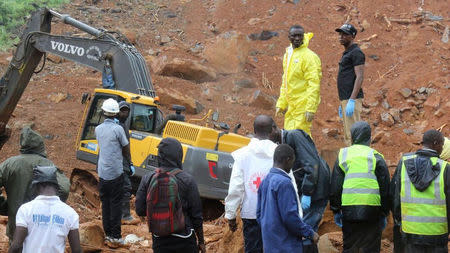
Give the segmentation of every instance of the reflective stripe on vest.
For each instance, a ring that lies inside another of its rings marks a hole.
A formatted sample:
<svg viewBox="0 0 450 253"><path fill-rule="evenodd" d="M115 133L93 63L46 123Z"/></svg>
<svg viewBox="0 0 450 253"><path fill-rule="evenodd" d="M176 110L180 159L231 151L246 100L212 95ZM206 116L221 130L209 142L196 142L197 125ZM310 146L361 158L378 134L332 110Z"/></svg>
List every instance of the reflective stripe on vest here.
<svg viewBox="0 0 450 253"><path fill-rule="evenodd" d="M428 188L423 191L417 190L412 183L406 170L405 162L410 159L415 159L417 155L409 155L402 158L401 179L401 188L400 192L402 221L401 226L403 232L411 234L424 235L440 235L448 233L446 203L444 188L444 170L447 163L435 157L429 158L434 166L438 164L440 171L439 175L431 182Z"/></svg>
<svg viewBox="0 0 450 253"><path fill-rule="evenodd" d="M375 172L376 161L375 154L379 154L376 150L364 145L354 145L340 150L339 157L339 165L345 174L342 196L342 206L360 205L381 206L379 191L379 187Z"/></svg>

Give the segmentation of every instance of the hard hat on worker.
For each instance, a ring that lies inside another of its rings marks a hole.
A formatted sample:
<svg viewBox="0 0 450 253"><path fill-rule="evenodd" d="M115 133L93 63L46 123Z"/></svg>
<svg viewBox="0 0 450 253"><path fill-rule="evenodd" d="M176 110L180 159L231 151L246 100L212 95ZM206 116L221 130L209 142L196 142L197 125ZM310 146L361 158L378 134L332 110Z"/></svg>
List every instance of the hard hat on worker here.
<svg viewBox="0 0 450 253"><path fill-rule="evenodd" d="M106 100L103 103L102 107L101 107L104 112L106 116L115 116L119 111L119 105L116 100L110 98Z"/></svg>

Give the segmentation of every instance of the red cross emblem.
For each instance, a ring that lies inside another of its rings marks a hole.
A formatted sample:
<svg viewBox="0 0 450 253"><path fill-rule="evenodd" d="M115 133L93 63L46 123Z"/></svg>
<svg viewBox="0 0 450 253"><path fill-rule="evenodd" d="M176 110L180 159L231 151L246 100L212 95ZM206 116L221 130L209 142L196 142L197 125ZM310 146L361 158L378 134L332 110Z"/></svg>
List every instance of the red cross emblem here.
<svg viewBox="0 0 450 253"><path fill-rule="evenodd" d="M256 189L259 189L259 187L261 183L261 177L258 176L256 180L253 181L253 183L256 187Z"/></svg>

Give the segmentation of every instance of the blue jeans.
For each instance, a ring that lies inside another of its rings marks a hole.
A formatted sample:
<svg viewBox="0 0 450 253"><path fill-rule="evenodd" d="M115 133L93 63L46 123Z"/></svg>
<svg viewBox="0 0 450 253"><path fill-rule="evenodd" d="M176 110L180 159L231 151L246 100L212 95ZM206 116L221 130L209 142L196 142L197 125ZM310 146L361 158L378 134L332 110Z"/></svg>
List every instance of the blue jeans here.
<svg viewBox="0 0 450 253"><path fill-rule="evenodd" d="M243 223L243 227L244 243L245 253L263 253L263 245L262 238L261 229L256 219L242 219Z"/></svg>
<svg viewBox="0 0 450 253"><path fill-rule="evenodd" d="M310 208L306 210L303 211L303 220L306 224L310 225L315 232L317 232L319 227L320 221L322 220L323 214L327 205L328 201L327 199L322 199L324 200L319 200L311 202ZM306 253L313 253L318 252L317 246L313 243L313 241L308 239L304 239L303 242L303 252Z"/></svg>

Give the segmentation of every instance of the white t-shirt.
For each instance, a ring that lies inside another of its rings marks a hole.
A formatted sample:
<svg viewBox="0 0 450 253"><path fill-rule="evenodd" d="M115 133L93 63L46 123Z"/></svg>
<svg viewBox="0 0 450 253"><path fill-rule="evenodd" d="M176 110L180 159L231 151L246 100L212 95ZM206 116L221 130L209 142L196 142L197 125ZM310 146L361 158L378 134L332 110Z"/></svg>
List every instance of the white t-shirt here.
<svg viewBox="0 0 450 253"><path fill-rule="evenodd" d="M48 196L40 195L31 201L22 205L18 210L16 218L16 226L25 227L29 231L23 245L23 253L64 253L66 241L66 239L70 230L74 230L79 228L79 217L75 210L60 200L58 196Z"/></svg>

